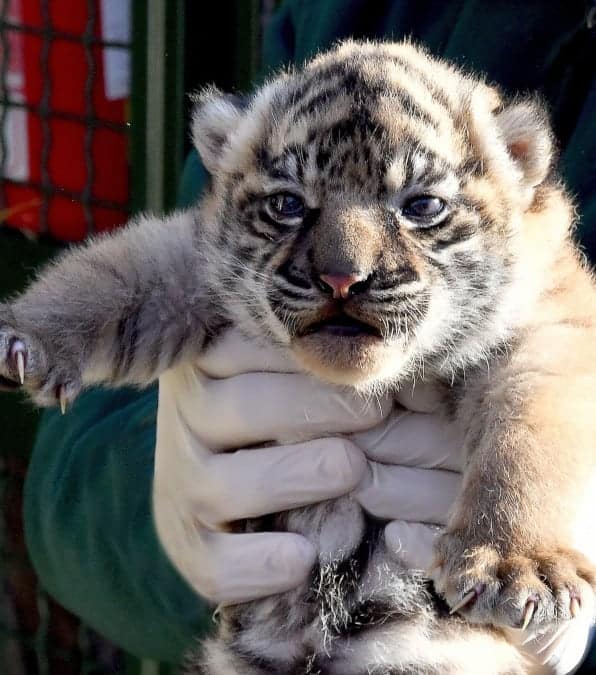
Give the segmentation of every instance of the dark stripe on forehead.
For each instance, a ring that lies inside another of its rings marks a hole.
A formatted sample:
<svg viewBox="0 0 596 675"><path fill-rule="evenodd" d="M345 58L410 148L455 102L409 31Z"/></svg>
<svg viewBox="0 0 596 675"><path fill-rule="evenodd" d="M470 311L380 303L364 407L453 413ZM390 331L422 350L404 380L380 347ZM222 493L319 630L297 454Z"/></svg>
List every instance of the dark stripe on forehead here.
<svg viewBox="0 0 596 675"><path fill-rule="evenodd" d="M415 150L412 154L408 153L408 160L405 167L410 166L413 173L413 160L415 156L420 156L426 165L424 168L425 173L417 179L426 184L430 184L431 180L436 183L440 182L450 175L457 176L458 172L457 158L454 164L443 157L437 155L434 149L426 144L421 140L405 134L402 138L400 145L409 146ZM413 174L411 174L409 180L413 180Z"/></svg>
<svg viewBox="0 0 596 675"><path fill-rule="evenodd" d="M288 171L284 170L283 165L284 160L287 161L287 156L282 159L277 160L278 165L271 168L267 173L270 178L277 180L284 180L289 181L293 180L293 177Z"/></svg>
<svg viewBox="0 0 596 675"><path fill-rule="evenodd" d="M316 164L318 169L322 170L328 165L332 158L332 154L329 148L319 147L317 152L316 159Z"/></svg>
<svg viewBox="0 0 596 675"><path fill-rule="evenodd" d="M312 95L315 90L317 95L319 87L323 84L328 84L331 88L333 77L342 78L346 73L346 71L349 66L346 62L335 63L325 69L316 69L310 68L300 74L300 78L296 80L294 88L289 91L283 103L284 108L290 106L308 98L309 94Z"/></svg>
<svg viewBox="0 0 596 675"><path fill-rule="evenodd" d="M393 102L397 102L407 115L415 117L435 129L438 125L437 120L427 111L419 105L405 88L398 88L392 85L382 76L374 78L352 69L347 69L345 65L338 65L325 71L326 78L314 78L311 88L325 87L322 91L318 91L311 97L302 102L292 113L295 121L304 116L310 116L327 109L332 109L339 99L346 99L359 105L374 105L382 97ZM298 104L300 97L296 96L292 98L294 106ZM335 79L334 67L338 72L339 79Z"/></svg>
<svg viewBox="0 0 596 675"><path fill-rule="evenodd" d="M322 130L322 134L328 137L329 143L333 146L340 144L343 140L352 140L357 132L360 134L362 139L374 139L380 143L388 139L388 133L384 126L372 118L369 111L364 108L360 108L353 113L351 117L342 120Z"/></svg>
<svg viewBox="0 0 596 675"><path fill-rule="evenodd" d="M384 67L391 66L401 71L412 78L412 86L419 86L425 88L446 111L452 115L457 112L453 107L453 103L448 94L441 86L437 79L433 79L406 57L390 54L381 49L373 53L359 55L355 58L345 60L321 67L314 72L319 75L318 81L314 78L310 81L321 82L330 77L343 75L349 68L353 70L358 68L358 64L377 67L381 76ZM441 74L439 68L437 68L437 75ZM432 63L431 57L425 57Z"/></svg>
<svg viewBox="0 0 596 675"><path fill-rule="evenodd" d="M272 158L270 162L270 167L267 171L268 175L274 179L293 181L295 176L287 170L289 161L295 159L295 168L296 178L300 181L303 175L304 165L308 152L305 146L295 143L286 147L283 151L281 155Z"/></svg>
<svg viewBox="0 0 596 675"><path fill-rule="evenodd" d="M451 164L443 158L436 155L432 149L424 145L418 140L408 135L403 135L399 144L402 149L397 157L395 153L384 156L384 172L388 171L391 165L400 165L403 170L403 179L397 187L403 189L418 185L422 191L426 188L431 188L440 183L450 176L458 176L457 166ZM422 173L414 171L417 161L423 163ZM387 194L389 188L384 183L380 186L381 194ZM407 148L407 154L403 152L403 148ZM411 152L410 148L414 148L415 152Z"/></svg>
<svg viewBox="0 0 596 675"><path fill-rule="evenodd" d="M432 159L436 159L436 155L435 157L430 157L431 160L425 169L423 174L416 179L417 184L422 188L429 188L438 184L446 180L453 172L447 168L439 168L435 166L430 167L429 164L433 163Z"/></svg>
<svg viewBox="0 0 596 675"><path fill-rule="evenodd" d="M431 150L418 153L422 155L426 163L423 181L427 184L440 182L444 180L450 175L456 174L456 167L452 164L441 157Z"/></svg>
<svg viewBox="0 0 596 675"><path fill-rule="evenodd" d="M438 84L436 80L431 79L421 70L405 58L396 56L385 55L386 60L391 62L405 73L412 76L416 84L422 85L433 96L434 100L442 106L452 119L455 119L459 113L453 108L453 104L448 95Z"/></svg>
<svg viewBox="0 0 596 675"><path fill-rule="evenodd" d="M367 97L375 98L388 92L388 85L384 78L376 77L358 70L357 65L350 63L343 63L334 65L310 80L310 87L304 89L302 96L293 98L296 102L304 98L302 106L316 101L319 97L339 91L362 98ZM315 92L314 97L308 99L306 94ZM318 90L322 87L322 91Z"/></svg>

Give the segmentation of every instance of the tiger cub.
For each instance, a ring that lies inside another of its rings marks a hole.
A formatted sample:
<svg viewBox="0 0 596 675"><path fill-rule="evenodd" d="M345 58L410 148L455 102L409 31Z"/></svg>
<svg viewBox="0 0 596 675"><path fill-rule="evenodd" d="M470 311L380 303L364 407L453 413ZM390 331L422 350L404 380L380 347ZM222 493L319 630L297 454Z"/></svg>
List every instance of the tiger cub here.
<svg viewBox="0 0 596 675"><path fill-rule="evenodd" d="M466 465L463 486L438 547L432 582L405 568L385 549L381 523L371 520L350 497L270 517L266 527L302 533L320 552L310 581L293 592L222 610L219 630L190 661L190 672L217 675L479 673L530 673L532 669L504 637L504 627L542 628L572 619L582 609L593 607L595 537L590 537L595 479L596 297L594 282L569 236L573 207L552 170L553 140L544 111L534 99L507 100L485 82L432 57L410 43L387 44L348 42L313 59L298 71L280 73L243 102L210 88L198 96L191 133L212 181L196 207L164 218L138 217L122 232L96 239L52 264L25 293L0 308L1 373L3 386L24 388L39 405L69 404L83 387L94 383L147 385L172 366L196 357L233 325L248 337L290 351L308 372L328 381L367 392L397 390L405 382L423 382L440 396L443 416L465 436Z"/></svg>

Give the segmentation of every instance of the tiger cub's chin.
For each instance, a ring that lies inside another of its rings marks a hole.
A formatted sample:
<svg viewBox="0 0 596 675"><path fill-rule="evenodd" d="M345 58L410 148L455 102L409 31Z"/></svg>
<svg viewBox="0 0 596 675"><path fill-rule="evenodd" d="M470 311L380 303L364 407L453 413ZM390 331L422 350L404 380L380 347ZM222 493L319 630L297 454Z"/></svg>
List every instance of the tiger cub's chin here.
<svg viewBox="0 0 596 675"><path fill-rule="evenodd" d="M405 367L408 354L397 344L387 342L381 338L370 335L361 335L354 337L314 334L294 339L291 344L291 349L298 361L305 369L323 380L336 384L364 388L388 380L394 380Z"/></svg>

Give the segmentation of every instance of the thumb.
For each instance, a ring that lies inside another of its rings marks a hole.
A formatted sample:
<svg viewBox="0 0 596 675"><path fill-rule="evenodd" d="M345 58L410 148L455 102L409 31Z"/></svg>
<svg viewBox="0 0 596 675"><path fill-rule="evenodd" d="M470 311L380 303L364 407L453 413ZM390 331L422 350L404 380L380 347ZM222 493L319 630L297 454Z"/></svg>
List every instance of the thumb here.
<svg viewBox="0 0 596 675"><path fill-rule="evenodd" d="M434 546L437 536L442 532L442 528L432 525L395 520L387 525L385 531L385 539L387 548L390 553L410 570L418 570L426 573L432 564L434 556Z"/></svg>

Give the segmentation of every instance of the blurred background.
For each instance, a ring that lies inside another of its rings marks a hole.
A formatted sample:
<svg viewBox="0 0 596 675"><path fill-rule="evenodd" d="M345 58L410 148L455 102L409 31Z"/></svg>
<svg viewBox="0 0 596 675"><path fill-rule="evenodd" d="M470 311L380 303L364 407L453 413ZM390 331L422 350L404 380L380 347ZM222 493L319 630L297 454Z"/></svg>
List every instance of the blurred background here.
<svg viewBox="0 0 596 675"><path fill-rule="evenodd" d="M71 242L123 225L130 213L142 210L164 211L174 206L184 156L188 150L186 93L212 81L227 91L246 90L259 63L262 30L275 6L275 0L231 0L207 4L187 0L0 0L0 297L5 297L22 288L37 266ZM135 660L86 627L39 588L25 548L22 517L23 483L39 414L15 395L2 397L0 409L0 674L5 675L61 675L117 673L152 675L168 672L163 665ZM216 43L218 58L212 58Z"/></svg>

